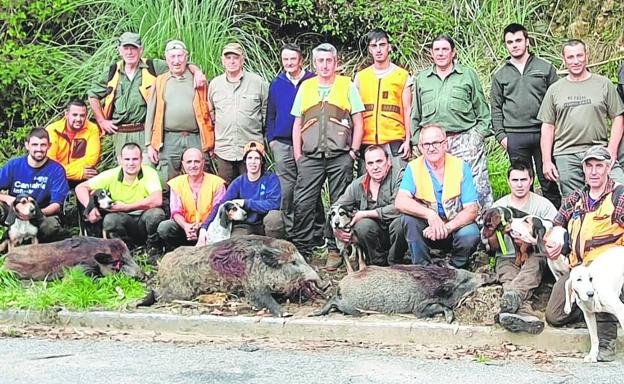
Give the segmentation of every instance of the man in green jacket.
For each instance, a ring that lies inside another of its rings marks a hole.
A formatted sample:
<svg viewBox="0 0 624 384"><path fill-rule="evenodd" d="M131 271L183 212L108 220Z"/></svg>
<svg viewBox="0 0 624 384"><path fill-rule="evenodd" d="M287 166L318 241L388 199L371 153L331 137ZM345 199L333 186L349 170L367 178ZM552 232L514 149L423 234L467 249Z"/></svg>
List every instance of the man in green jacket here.
<svg viewBox="0 0 624 384"><path fill-rule="evenodd" d="M493 75L491 90L491 100L492 122L496 138L507 151L510 158L515 158L527 164L535 163L537 174L544 196L558 208L561 203L561 197L557 184L544 178L542 163L542 155L540 147L541 129L541 121L536 118L547 90L558 78L556 71L552 64L530 53L529 48L530 44L527 29L520 24L512 23L505 28L503 34L505 46L510 55L505 62Z"/></svg>
<svg viewBox="0 0 624 384"><path fill-rule="evenodd" d="M462 159L470 165L474 182L477 188L479 205L483 208L489 208L493 202L492 192L487 169L487 155L483 139L491 134L491 115L477 74L473 69L455 62L455 43L448 35L440 35L434 39L431 48L431 53L434 63L431 67L422 71L416 76L412 112L412 145L417 145L419 141L419 132L422 127L432 124L444 127L448 141L448 153Z"/></svg>

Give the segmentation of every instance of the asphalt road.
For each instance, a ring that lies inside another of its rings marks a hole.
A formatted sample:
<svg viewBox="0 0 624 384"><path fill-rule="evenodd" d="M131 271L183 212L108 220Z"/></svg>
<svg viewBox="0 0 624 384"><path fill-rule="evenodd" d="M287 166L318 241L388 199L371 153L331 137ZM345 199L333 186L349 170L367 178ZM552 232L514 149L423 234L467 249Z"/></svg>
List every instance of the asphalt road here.
<svg viewBox="0 0 624 384"><path fill-rule="evenodd" d="M473 383L477 384L512 383L516 384L565 383L623 383L624 379L624 359L620 358L619 362L588 365L577 359L558 360L546 365L522 361L499 361L483 362L460 360L436 360L396 355L380 350L368 350L364 348L329 348L320 351L286 350L250 344L215 345L211 344L189 345L143 341L48 340L24 338L0 338L0 383L90 384L183 383L372 383Z"/></svg>

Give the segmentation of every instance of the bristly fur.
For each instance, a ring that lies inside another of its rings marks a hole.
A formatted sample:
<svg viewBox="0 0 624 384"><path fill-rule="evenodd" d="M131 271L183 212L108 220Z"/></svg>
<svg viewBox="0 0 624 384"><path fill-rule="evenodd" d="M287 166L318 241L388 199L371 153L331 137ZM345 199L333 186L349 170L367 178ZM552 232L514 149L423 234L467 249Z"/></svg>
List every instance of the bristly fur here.
<svg viewBox="0 0 624 384"><path fill-rule="evenodd" d="M229 243L223 244L219 243L214 245L214 251L209 259L210 267L224 278L243 278L246 274L246 264L244 259L246 255L234 247Z"/></svg>

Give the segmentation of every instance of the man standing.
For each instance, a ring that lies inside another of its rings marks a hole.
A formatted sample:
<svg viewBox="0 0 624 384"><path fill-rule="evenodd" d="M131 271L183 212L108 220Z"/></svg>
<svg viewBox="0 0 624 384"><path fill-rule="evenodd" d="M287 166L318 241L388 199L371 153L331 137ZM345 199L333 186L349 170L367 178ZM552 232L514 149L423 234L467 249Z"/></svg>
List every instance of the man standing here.
<svg viewBox="0 0 624 384"><path fill-rule="evenodd" d="M303 59L301 49L295 44L285 44L281 51L281 59L284 71L273 80L268 90L268 102L266 122L267 128L267 140L274 156L276 174L279 178L281 189L281 209L284 214L284 221L287 238L291 236L293 227L294 209L293 199L294 189L297 177L297 167L293 153L292 130L294 119L290 112L297 92L302 82L315 74L303 69ZM319 197L317 221L318 232L317 237L322 240L322 230L324 219L322 203Z"/></svg>
<svg viewBox="0 0 624 384"><path fill-rule="evenodd" d="M135 143L127 143L122 147L121 156L121 166L115 167L79 184L76 188L76 197L85 208L89 204L90 193L98 189L103 189L108 191L114 203L102 219L103 214L97 207L86 213L88 222L95 223L102 220L102 228L109 238L121 238L126 242L131 242L135 243L145 241L148 254L153 258L162 256L162 244L157 232L158 224L166 219L165 214L161 207L162 203L162 192L158 173L152 167L142 164L142 151L139 145Z"/></svg>
<svg viewBox="0 0 624 384"><path fill-rule="evenodd" d="M148 157L151 162L156 165L162 182L166 182L180 174L182 153L188 148L197 148L206 153L214 149L214 133L212 123L209 116L209 110L206 87L202 86L194 89L192 75L188 68L188 52L184 43L178 40L172 40L166 44L165 55L169 71L157 77L148 104L145 128L145 134Z"/></svg>
<svg viewBox="0 0 624 384"><path fill-rule="evenodd" d="M476 249L480 239L479 229L475 221L478 214L477 192L473 180L469 165L464 161L447 153L447 138L442 128L434 124L422 128L420 133L419 150L423 155L410 162L405 171L395 203L396 208L402 213L402 223L411 254L413 264L431 264L430 247L451 252L451 266L458 268L466 268L472 254Z"/></svg>
<svg viewBox="0 0 624 384"><path fill-rule="evenodd" d="M346 244L353 240L365 252L367 265L371 264L384 266L390 264L401 263L407 249L398 210L394 207L394 201L400 185L403 172L402 168L393 166L388 154L384 148L374 144L367 147L364 152L366 174L353 181L334 205L346 207L355 211L350 226L352 231L334 230L334 236Z"/></svg>
<svg viewBox="0 0 624 384"><path fill-rule="evenodd" d="M616 158L624 129L624 105L618 95L615 87L608 78L590 72L587 68L586 44L579 40L570 40L563 45L563 60L570 74L551 86L546 93L537 118L542 122L541 135L541 145L544 173L548 180L559 181L562 196L566 197L583 187L584 177L582 163L583 152L595 144L606 145L615 162L611 169L611 177L618 182L624 182L624 173ZM607 122L607 117L612 120L610 136ZM551 159L554 152L554 164Z"/></svg>
<svg viewBox="0 0 624 384"><path fill-rule="evenodd" d="M505 64L496 71L492 78L491 97L492 122L495 133L495 137L508 152L510 158L520 159L527 164L532 165L534 161L538 177L542 190L542 194L557 207L561 204L561 197L557 184L546 179L543 174L542 155L540 148L541 122L536 118L547 90L558 78L556 71L552 64L534 55L529 52L529 39L527 30L520 24L512 23L506 27L503 33L505 46L510 55Z"/></svg>
<svg viewBox="0 0 624 384"><path fill-rule="evenodd" d="M118 50L122 60L111 65L107 71L103 72L88 92L89 101L98 125L104 133L114 135L113 139L116 157L120 155L121 149L125 143L133 142L141 144L145 143L144 133L145 129L144 125L150 88L154 85L156 76L165 73L168 69L167 64L162 60L152 60L143 58L143 44L138 33L126 32L120 36ZM190 70L194 74L195 87L207 85L205 77L198 67L191 65Z"/></svg>
<svg viewBox="0 0 624 384"><path fill-rule="evenodd" d="M473 69L454 62L455 52L455 43L449 36L439 35L432 43L431 53L434 63L431 68L424 70L418 74L415 80L415 94L412 111L412 145L420 142L418 134L421 128L430 124L438 124L446 130L449 153L467 162L471 168L474 182L478 192L478 201L482 208L488 208L493 201L487 166L487 154L483 139L490 134L491 117L478 76Z"/></svg>
<svg viewBox="0 0 624 384"><path fill-rule="evenodd" d="M48 158L47 153L50 143L49 135L45 129L35 128L27 136L25 144L28 154L8 161L0 170L0 190L8 190L8 194L0 194L0 200L10 205L14 202L16 196L20 194L27 194L34 198L44 216L43 221L39 224L38 241L43 242L50 242L59 240L67 234L62 226L58 214L69 191L65 171L61 165L55 161Z"/></svg>
<svg viewBox="0 0 624 384"><path fill-rule="evenodd" d="M75 186L78 182L88 179L97 175L96 166L99 160L101 148L100 137L100 131L96 125L87 119L87 106L83 101L78 99L70 102L63 118L46 127L50 140L50 147L47 154L49 158L58 162L64 167L68 181Z"/></svg>
<svg viewBox="0 0 624 384"><path fill-rule="evenodd" d="M593 146L584 153L581 159L585 182L583 187L575 191L569 198L565 199L554 221L554 225L565 228L569 232L570 244L567 250L562 249L561 245L546 243L547 257L556 258L563 253L569 253L568 258L572 268L582 264L588 265L606 249L615 245L623 245L624 225L624 185L614 182L609 175L613 161L611 150L603 146ZM564 313L565 295L565 284L570 274L565 274L554 284L545 314L546 320L551 326L558 327L584 320L582 312L574 303L569 314ZM598 361L614 361L617 335L617 322L613 315L606 313L597 313L597 332L599 340Z"/></svg>
<svg viewBox="0 0 624 384"><path fill-rule="evenodd" d="M244 70L244 51L241 45L237 43L229 43L224 47L221 60L226 72L216 77L210 82L208 91L211 108L210 114L214 124L216 145L215 152L219 176L229 184L238 176L245 173L245 165L243 161L243 148L250 140L263 142L263 123L267 110L268 83L257 74Z"/></svg>
<svg viewBox="0 0 624 384"><path fill-rule="evenodd" d="M192 147L183 152L182 159L182 166L185 173L169 180L168 184L170 188L170 203L171 219L161 222L158 226L158 234L165 244L165 248L169 250L181 245L193 245L197 242L200 226L207 218L213 207L222 200L225 190L225 182L220 177L204 172L205 161L201 150Z"/></svg>
<svg viewBox="0 0 624 384"><path fill-rule="evenodd" d="M393 166L404 168L411 154L410 140L411 134L410 130L411 120L410 116L412 99L410 74L390 61L389 55L392 49L387 33L382 30L376 30L368 33L368 51L373 59L373 64L356 74L354 81L365 107L363 114L363 136L362 143L363 147L374 144L381 145L391 156Z"/></svg>
<svg viewBox="0 0 624 384"><path fill-rule="evenodd" d="M294 195L295 206L293 238L293 242L304 255L311 256L313 245L313 232L315 212L323 184L327 177L329 185L330 203L335 203L353 178L353 161L358 158L362 135L362 112L364 107L356 88L348 77L337 75L337 50L332 44L324 43L313 49L313 59L317 76L305 81L301 86L295 99L291 113L295 118L293 129L293 152L299 170ZM334 268L342 262L334 243L327 260L327 267Z"/></svg>
<svg viewBox="0 0 624 384"><path fill-rule="evenodd" d="M496 272L498 281L503 285L503 294L499 316L499 323L506 329L513 332L523 331L538 335L543 329L545 323L535 317L527 300L531 298L533 292L541 283L545 261L544 255L533 254L520 266L515 265L515 256L513 240L506 234L501 248L508 252L499 251L496 255ZM533 166L520 160L513 159L508 174L508 183L512 193L503 197L494 203L494 207L511 207L531 215L550 220L554 219L557 213L555 206L547 199L530 191L534 179Z"/></svg>

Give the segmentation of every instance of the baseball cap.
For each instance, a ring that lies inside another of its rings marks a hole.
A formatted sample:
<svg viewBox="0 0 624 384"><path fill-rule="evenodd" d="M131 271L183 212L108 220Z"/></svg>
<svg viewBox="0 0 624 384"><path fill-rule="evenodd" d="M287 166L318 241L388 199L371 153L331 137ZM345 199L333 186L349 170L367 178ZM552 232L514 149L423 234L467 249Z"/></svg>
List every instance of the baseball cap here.
<svg viewBox="0 0 624 384"><path fill-rule="evenodd" d="M238 55L240 56L244 56L244 51L241 45L237 43L230 43L224 46L223 50L222 55L225 55L229 53L233 53Z"/></svg>
<svg viewBox="0 0 624 384"><path fill-rule="evenodd" d="M257 151L264 158L266 154L264 145L256 141L251 141L245 145L244 150L244 155L247 155L247 153L253 151Z"/></svg>
<svg viewBox="0 0 624 384"><path fill-rule="evenodd" d="M599 145L595 145L588 149L585 153L582 161L585 162L588 160L593 159L601 161L611 161L611 155L607 148L603 146Z"/></svg>
<svg viewBox="0 0 624 384"><path fill-rule="evenodd" d="M132 45L138 48L142 48L142 42L139 34L138 33L130 32L124 32L119 38L119 46L128 45Z"/></svg>
<svg viewBox="0 0 624 384"><path fill-rule="evenodd" d="M170 40L166 45L165 49L165 53L171 50L180 49L181 49L188 52L188 51L185 44L182 41L178 40Z"/></svg>

